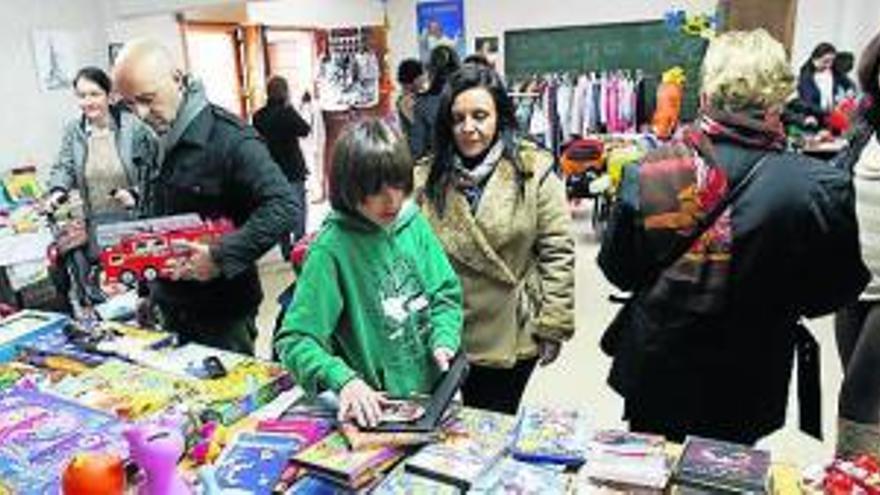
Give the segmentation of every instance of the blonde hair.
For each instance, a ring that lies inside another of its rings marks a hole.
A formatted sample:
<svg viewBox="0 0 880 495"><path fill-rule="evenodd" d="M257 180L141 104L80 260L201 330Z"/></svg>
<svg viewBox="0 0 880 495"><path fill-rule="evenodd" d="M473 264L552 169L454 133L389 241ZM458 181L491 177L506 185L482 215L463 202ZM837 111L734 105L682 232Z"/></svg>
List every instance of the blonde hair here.
<svg viewBox="0 0 880 495"><path fill-rule="evenodd" d="M763 29L750 31L736 31L725 33L711 41L702 64L702 75L701 90L712 106L720 110L737 111L752 109L767 109L784 103L791 95L794 89L794 76L788 63L784 47Z"/></svg>

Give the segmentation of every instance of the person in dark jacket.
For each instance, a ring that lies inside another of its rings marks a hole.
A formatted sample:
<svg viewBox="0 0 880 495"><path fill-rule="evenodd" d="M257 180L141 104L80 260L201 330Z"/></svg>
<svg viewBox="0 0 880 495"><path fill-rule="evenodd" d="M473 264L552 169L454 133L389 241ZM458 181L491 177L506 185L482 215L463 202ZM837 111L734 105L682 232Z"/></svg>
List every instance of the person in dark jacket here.
<svg viewBox="0 0 880 495"><path fill-rule="evenodd" d="M399 64L397 74L397 80L400 86L400 94L396 102L396 106L400 128L404 136L409 140L411 135L414 117L415 105L415 101L418 95L422 91L424 84L424 69L420 61L416 59L410 58L404 60Z"/></svg>
<svg viewBox="0 0 880 495"><path fill-rule="evenodd" d="M439 107L441 94L450 75L459 69L460 63L457 52L449 46L441 45L431 51L427 69L430 83L427 91L417 96L415 102L414 115L409 143L411 152L414 159L419 159L432 153L435 136L434 127Z"/></svg>
<svg viewBox="0 0 880 495"><path fill-rule="evenodd" d="M116 62L114 77L120 95L135 113L156 131L162 143L162 157L141 186L142 215L153 217L184 213L196 213L209 218L226 217L235 224L237 230L223 236L217 244L186 243L190 253L184 261L172 264L176 274L172 280L159 279L150 285L151 296L158 306L164 328L177 333L184 342L192 340L206 345L252 354L256 333L255 318L262 294L255 262L285 234L293 229L294 218L300 215L292 189L255 130L230 113L206 100L202 85L178 69L167 49L152 40L134 40L125 45Z"/></svg>
<svg viewBox="0 0 880 495"><path fill-rule="evenodd" d="M783 46L763 30L724 33L711 42L702 65L702 109L694 127L685 131L685 140L650 152L638 167L627 167L597 261L611 283L634 294L603 335L602 347L613 359L608 383L625 398L625 416L633 430L659 433L674 441L697 435L751 444L784 425L790 377L797 350L803 429L815 435L821 434L816 344L808 330L799 324L800 318L828 314L855 297L867 283L868 274L860 256L851 182L845 173L809 157L787 152L779 112L794 83ZM687 236L720 203L719 215L692 243ZM739 187L745 188L725 206L722 199Z"/></svg>
<svg viewBox="0 0 880 495"><path fill-rule="evenodd" d="M835 47L829 43L823 42L815 47L810 57L801 67L798 81L797 90L801 107L812 119L813 123L823 124L825 118L839 101L855 90L853 83L846 75L834 70L834 64L837 54Z"/></svg>
<svg viewBox="0 0 880 495"><path fill-rule="evenodd" d="M836 452L837 456L854 457L864 454L880 457L880 103L880 33L872 39L860 56L858 73L859 84L866 96L858 114L848 147L837 159L839 167L852 172L856 196L856 215L858 219L862 256L871 273L871 281L856 301L851 301L837 313L835 321L837 344L844 375L838 400L838 423Z"/></svg>
<svg viewBox="0 0 880 495"><path fill-rule="evenodd" d="M285 78L278 76L272 76L267 83L268 100L266 105L255 113L252 124L266 140L271 156L280 166L295 192L294 198L301 213L295 220L292 242L290 234L285 234L280 241L282 256L285 260L289 260L292 244L305 234L307 213L305 182L308 172L298 139L308 136L311 127L290 104L288 84Z"/></svg>

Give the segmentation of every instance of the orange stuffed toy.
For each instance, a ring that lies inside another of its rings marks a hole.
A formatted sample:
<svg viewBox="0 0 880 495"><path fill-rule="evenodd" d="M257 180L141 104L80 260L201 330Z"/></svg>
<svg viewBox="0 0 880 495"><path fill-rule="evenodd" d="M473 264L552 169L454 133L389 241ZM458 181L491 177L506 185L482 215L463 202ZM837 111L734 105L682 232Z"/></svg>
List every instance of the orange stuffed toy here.
<svg viewBox="0 0 880 495"><path fill-rule="evenodd" d="M657 90L657 100L656 109L652 121L653 133L660 139L669 139L679 122L684 90L685 77L682 67L675 67L663 73L662 81Z"/></svg>

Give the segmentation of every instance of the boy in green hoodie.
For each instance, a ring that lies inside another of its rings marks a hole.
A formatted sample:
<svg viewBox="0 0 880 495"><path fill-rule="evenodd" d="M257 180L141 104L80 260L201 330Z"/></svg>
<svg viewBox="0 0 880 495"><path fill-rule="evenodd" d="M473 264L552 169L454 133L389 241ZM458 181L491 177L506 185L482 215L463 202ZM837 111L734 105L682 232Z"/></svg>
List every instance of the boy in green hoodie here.
<svg viewBox="0 0 880 495"><path fill-rule="evenodd" d="M412 161L405 142L387 123L372 119L357 123L336 142L329 185L332 212L311 244L292 300L276 342L278 355L309 395L328 388L339 394L339 420L353 419L362 426L376 426L387 397L402 397L417 393L428 393L459 347L463 315L460 283L432 229L415 204L407 199L413 188Z"/></svg>

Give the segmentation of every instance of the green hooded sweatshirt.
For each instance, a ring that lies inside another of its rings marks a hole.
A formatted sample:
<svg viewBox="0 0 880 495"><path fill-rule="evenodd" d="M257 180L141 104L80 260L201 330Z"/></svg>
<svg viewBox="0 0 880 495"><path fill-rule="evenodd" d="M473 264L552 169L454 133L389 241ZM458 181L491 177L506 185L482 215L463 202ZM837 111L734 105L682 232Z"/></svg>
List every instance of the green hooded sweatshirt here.
<svg viewBox="0 0 880 495"><path fill-rule="evenodd" d="M334 211L329 216L316 239L311 244L295 292L278 337L276 347L281 359L307 393L314 394L325 388L338 392L351 379L359 377L375 389L397 396L430 392L440 372L433 358L433 351L440 346L458 351L463 318L461 286L437 238L415 204L407 202L391 227L383 228L369 221Z"/></svg>

